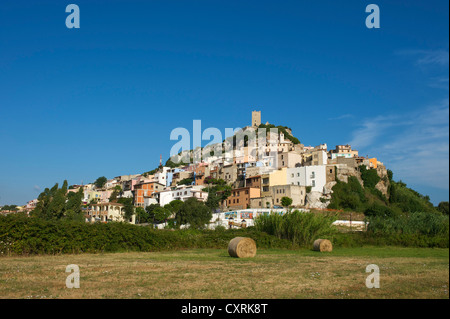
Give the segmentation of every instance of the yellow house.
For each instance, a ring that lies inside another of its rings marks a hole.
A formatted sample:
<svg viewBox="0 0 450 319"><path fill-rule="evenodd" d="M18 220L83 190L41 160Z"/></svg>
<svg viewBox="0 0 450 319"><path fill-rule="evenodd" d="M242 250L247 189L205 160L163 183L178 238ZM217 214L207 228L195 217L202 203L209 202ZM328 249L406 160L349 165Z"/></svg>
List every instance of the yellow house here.
<svg viewBox="0 0 450 319"><path fill-rule="evenodd" d="M275 186L283 185L287 185L287 169L286 167L271 172L270 174L265 174L261 176L261 197L266 197L271 196L270 187Z"/></svg>
<svg viewBox="0 0 450 319"><path fill-rule="evenodd" d="M270 173L269 176L269 186L287 185L287 168L285 167L280 169L279 169Z"/></svg>
<svg viewBox="0 0 450 319"><path fill-rule="evenodd" d="M89 191L85 197L86 201L88 204L94 199L100 202L102 197L102 196L101 192L95 191Z"/></svg>

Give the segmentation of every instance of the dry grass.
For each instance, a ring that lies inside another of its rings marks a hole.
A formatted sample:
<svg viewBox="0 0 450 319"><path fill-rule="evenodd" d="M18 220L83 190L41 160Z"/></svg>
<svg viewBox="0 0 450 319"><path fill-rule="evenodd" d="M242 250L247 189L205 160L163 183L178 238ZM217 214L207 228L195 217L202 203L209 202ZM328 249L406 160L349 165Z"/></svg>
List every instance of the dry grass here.
<svg viewBox="0 0 450 319"><path fill-rule="evenodd" d="M170 252L91 254L53 256L0 257L0 298L223 298L412 298L448 298L449 276L449 260L448 249L377 248L337 249L330 253L321 253L304 250L294 251L272 250L260 250L254 259L238 259L229 257L226 251L213 249ZM77 264L80 268L82 286L78 289L69 289L65 287L66 276L65 269L68 264ZM381 275L381 289L368 289L365 285L366 274L365 269L368 264L378 264Z"/></svg>

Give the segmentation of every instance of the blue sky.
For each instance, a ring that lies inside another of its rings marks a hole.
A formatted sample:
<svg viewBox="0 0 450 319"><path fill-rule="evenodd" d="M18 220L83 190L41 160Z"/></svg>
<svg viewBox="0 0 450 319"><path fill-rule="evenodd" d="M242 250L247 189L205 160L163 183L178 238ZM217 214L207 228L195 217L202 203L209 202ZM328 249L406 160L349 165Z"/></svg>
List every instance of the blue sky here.
<svg viewBox="0 0 450 319"><path fill-rule="evenodd" d="M240 127L250 124L252 110L261 110L263 122L289 126L305 146L327 143L330 149L339 144L351 143L363 155L375 156L394 171L394 179L401 179L419 192L429 195L435 204L449 198L449 92L448 88L449 38L448 1L332 1L190 1L41 1L5 0L0 10L0 204L20 204L37 197L40 191L66 179L72 184L92 182L99 176L113 177L124 174L142 173L158 166L160 153L166 161L174 142L169 139L172 129L182 126L192 131L192 120L202 120L202 128L218 127L223 133L226 127ZM381 29L367 29L365 7L371 3L379 5L381 13ZM80 29L67 29L65 6L75 2L80 8Z"/></svg>

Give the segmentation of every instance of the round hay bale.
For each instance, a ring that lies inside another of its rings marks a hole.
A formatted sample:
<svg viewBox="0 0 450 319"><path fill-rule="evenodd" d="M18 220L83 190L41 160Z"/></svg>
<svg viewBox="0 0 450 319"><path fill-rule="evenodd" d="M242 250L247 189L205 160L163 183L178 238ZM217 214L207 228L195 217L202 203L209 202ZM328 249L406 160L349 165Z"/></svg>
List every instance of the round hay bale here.
<svg viewBox="0 0 450 319"><path fill-rule="evenodd" d="M231 257L242 258L250 258L255 256L256 254L256 244L254 240L250 238L244 237L236 237L229 242L228 248L228 252Z"/></svg>
<svg viewBox="0 0 450 319"><path fill-rule="evenodd" d="M325 239L317 239L313 244L313 249L314 251L327 252L331 252L333 248L332 245L332 244L329 240Z"/></svg>

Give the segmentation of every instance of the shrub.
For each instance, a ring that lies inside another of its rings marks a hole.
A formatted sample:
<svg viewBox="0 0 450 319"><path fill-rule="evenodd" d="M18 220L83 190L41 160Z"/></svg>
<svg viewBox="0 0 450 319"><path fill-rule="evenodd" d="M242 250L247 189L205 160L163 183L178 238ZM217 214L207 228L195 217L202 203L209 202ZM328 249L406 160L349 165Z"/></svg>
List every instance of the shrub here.
<svg viewBox="0 0 450 319"><path fill-rule="evenodd" d="M449 217L441 214L435 214L423 212L415 212L415 213L399 215L394 217L388 218L377 216L369 217L368 220L369 221L368 232L376 236L379 235L398 235L405 234L412 235L439 236L449 236Z"/></svg>
<svg viewBox="0 0 450 319"><path fill-rule="evenodd" d="M296 245L308 246L312 244L314 240L322 236L332 236L336 231L332 224L336 219L334 215L328 215L309 213L305 213L297 211L295 211L282 215L272 213L268 215L262 215L255 219L255 226L257 230L262 231L282 239L287 239Z"/></svg>
<svg viewBox="0 0 450 319"><path fill-rule="evenodd" d="M413 190L409 188L403 183L401 181L397 182L391 182L389 203L390 201L391 206L395 206L399 208L404 212L412 213L418 211L423 212L436 213L437 211L434 207L430 202L428 197L424 196Z"/></svg>
<svg viewBox="0 0 450 319"><path fill-rule="evenodd" d="M361 175L361 179L363 180L365 189L366 188L375 188L376 184L380 181L380 177L378 176L377 171L376 169L367 169L365 165L361 165L360 167L359 165Z"/></svg>
<svg viewBox="0 0 450 319"><path fill-rule="evenodd" d="M328 208L337 209L347 209L363 213L366 201L365 192L361 185L356 177L350 176L347 183L341 181L337 181L336 185L332 187L333 192L331 201Z"/></svg>
<svg viewBox="0 0 450 319"><path fill-rule="evenodd" d="M217 248L226 249L230 240L237 236L253 238L257 244L258 248L294 248L292 242L258 231L253 227L240 230L196 230L192 229L178 230L155 230L150 227L139 226L125 223L111 222L106 224L100 223L89 224L62 220L50 221L30 217L9 215L0 217L0 255L15 254L43 254L116 252L125 251L153 251L200 248Z"/></svg>
<svg viewBox="0 0 450 319"><path fill-rule="evenodd" d="M374 202L372 205L365 209L364 214L371 217L371 216L388 217L392 217L397 215L398 213L393 209L384 205Z"/></svg>
<svg viewBox="0 0 450 319"><path fill-rule="evenodd" d="M449 215L449 203L448 201L446 202L440 202L437 207L438 210L442 213L446 215Z"/></svg>

